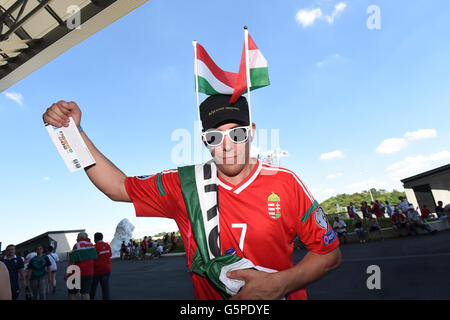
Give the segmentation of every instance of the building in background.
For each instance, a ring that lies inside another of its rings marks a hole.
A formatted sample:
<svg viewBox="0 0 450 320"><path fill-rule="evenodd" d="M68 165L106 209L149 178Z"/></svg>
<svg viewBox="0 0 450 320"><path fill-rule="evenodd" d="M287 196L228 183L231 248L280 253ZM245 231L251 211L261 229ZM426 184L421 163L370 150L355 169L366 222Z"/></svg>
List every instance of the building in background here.
<svg viewBox="0 0 450 320"><path fill-rule="evenodd" d="M401 180L403 184L408 201L416 207L421 207L425 204L433 213L438 201L442 201L444 205L450 204L450 164Z"/></svg>
<svg viewBox="0 0 450 320"><path fill-rule="evenodd" d="M70 252L77 241L76 241L78 233L85 232L85 229L79 229L81 230L58 231L50 231L40 235L16 245L16 253L24 258L26 252L28 253L33 251L38 245L42 245L46 248L51 245L59 256L60 260L67 260L68 254Z"/></svg>

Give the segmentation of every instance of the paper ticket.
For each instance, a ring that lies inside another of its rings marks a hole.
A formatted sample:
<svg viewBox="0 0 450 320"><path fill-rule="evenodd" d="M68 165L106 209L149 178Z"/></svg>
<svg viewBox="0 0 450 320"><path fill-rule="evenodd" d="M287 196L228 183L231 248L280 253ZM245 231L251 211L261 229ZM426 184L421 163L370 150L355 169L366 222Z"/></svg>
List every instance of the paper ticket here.
<svg viewBox="0 0 450 320"><path fill-rule="evenodd" d="M72 117L70 117L70 122L68 127L63 127L57 128L47 124L45 126L53 142L71 173L89 166L96 163L80 134Z"/></svg>

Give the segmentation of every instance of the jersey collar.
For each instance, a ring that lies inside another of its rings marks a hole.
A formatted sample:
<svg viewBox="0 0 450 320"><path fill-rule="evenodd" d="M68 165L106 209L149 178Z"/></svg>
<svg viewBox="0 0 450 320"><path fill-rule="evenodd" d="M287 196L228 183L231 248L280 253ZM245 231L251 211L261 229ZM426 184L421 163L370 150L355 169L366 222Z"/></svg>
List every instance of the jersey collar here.
<svg viewBox="0 0 450 320"><path fill-rule="evenodd" d="M222 187L228 191L230 191L236 194L238 194L248 187L252 182L256 179L260 172L262 167L262 162L258 159L256 159L257 162L255 166L252 171L245 179L235 186L225 181L219 177L218 178L218 185Z"/></svg>

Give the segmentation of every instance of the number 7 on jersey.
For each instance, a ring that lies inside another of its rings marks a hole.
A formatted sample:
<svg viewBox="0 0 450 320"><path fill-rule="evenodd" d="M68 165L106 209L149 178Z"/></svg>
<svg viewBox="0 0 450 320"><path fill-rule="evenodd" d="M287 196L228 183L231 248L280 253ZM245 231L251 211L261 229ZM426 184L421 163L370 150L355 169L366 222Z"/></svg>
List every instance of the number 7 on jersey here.
<svg viewBox="0 0 450 320"><path fill-rule="evenodd" d="M232 228L242 228L241 235L240 234L239 248L241 251L242 252L243 252L244 242L245 237L247 228L247 224L245 223L233 223L232 226Z"/></svg>

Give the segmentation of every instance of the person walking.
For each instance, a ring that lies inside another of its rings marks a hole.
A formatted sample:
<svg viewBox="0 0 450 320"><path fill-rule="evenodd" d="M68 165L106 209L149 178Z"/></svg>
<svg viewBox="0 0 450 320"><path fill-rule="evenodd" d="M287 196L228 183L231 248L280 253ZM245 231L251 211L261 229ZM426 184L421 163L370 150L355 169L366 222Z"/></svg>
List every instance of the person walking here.
<svg viewBox="0 0 450 320"><path fill-rule="evenodd" d="M36 248L37 255L29 261L27 268L28 274L27 278L30 285L31 291L33 296L33 300L46 300L46 290L49 279L51 279L51 263L47 255L44 255L44 249L42 245L38 245Z"/></svg>
<svg viewBox="0 0 450 320"><path fill-rule="evenodd" d="M11 244L6 247L6 253L4 257L0 259L4 264L8 270L9 274L10 283L12 300L17 300L20 290L19 283L19 279L21 283L22 289L25 289L26 285L26 278L24 270L24 264L22 258L16 256L16 250L15 246Z"/></svg>
<svg viewBox="0 0 450 320"><path fill-rule="evenodd" d="M112 253L111 248L109 244L103 241L103 234L98 232L94 234L94 238L95 246L97 253L97 258L94 262L94 276L92 285L90 293L90 299L94 300L98 284L100 284L102 291L102 300L110 300L110 275L112 271L111 264L111 259Z"/></svg>
<svg viewBox="0 0 450 320"><path fill-rule="evenodd" d="M77 300L77 294L80 293L82 300L90 300L90 296L91 288L93 280L94 272L94 261L97 257L97 252L95 246L91 242L89 238L87 233L82 232L77 235L77 242L74 246L72 251L70 254L70 259L69 266L73 264L77 266L80 270L80 288L74 288L68 289L69 300ZM66 281L74 272L72 274L66 273L65 278Z"/></svg>
<svg viewBox="0 0 450 320"><path fill-rule="evenodd" d="M52 251L54 251L54 250L53 246L49 246L47 250L48 254L47 255L51 264L50 269L51 269L50 278L48 282L47 289L47 294L51 293L50 292L50 286L52 286L52 291L53 295L56 291L56 282L57 264L58 260L59 262L59 257L57 253Z"/></svg>

